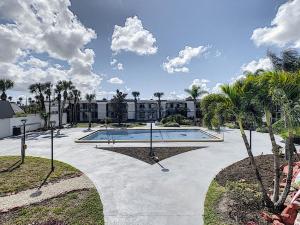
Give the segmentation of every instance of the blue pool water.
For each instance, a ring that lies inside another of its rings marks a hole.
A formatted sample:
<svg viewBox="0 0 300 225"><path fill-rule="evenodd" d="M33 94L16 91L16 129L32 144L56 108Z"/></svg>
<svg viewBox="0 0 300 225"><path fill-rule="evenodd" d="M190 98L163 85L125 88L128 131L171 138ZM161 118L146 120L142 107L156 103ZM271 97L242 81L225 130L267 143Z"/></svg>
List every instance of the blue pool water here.
<svg viewBox="0 0 300 225"><path fill-rule="evenodd" d="M123 141L148 141L150 138L150 130L140 129L129 129L127 130L100 130L91 134L79 140L96 141L118 140ZM176 141L174 140L183 141L201 141L211 139L217 139L217 138L198 129L155 129L152 133L152 137L154 141Z"/></svg>

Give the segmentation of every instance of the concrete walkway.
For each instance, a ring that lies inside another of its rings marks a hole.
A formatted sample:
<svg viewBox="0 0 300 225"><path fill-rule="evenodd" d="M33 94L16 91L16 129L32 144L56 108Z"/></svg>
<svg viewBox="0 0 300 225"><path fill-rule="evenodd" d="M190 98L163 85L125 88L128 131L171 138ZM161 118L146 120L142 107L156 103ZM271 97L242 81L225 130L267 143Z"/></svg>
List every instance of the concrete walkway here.
<svg viewBox="0 0 300 225"><path fill-rule="evenodd" d="M92 188L95 186L91 182L86 176L82 175L83 176L63 180L56 183L51 183L42 187L39 191L37 188L25 190L16 194L3 197L0 197L0 212L5 212L10 210L14 208L21 207L32 204L40 202L72 191L85 189L88 188Z"/></svg>
<svg viewBox="0 0 300 225"><path fill-rule="evenodd" d="M165 146L169 145L178 146L201 146L205 148L178 155L162 161L161 164L170 171L165 173L158 164L150 165L127 156L95 148L95 144L75 143L74 140L88 134L84 128L74 128L61 131L61 135L54 139L54 155L56 159L70 164L84 172L94 183L100 194L103 205L104 205L105 225L203 225L202 217L206 192L211 181L220 170L236 161L246 157L246 151L238 130L226 130L224 136L226 141L217 143L158 143L153 146ZM27 154L35 156L50 157L50 134L33 134L27 142L28 147ZM256 156L262 153L270 153L271 145L267 134L253 132L253 151ZM0 141L0 155L13 155L20 154L20 140L11 138ZM124 146L124 144L115 144L115 146ZM145 146L145 144L134 144L138 146Z"/></svg>

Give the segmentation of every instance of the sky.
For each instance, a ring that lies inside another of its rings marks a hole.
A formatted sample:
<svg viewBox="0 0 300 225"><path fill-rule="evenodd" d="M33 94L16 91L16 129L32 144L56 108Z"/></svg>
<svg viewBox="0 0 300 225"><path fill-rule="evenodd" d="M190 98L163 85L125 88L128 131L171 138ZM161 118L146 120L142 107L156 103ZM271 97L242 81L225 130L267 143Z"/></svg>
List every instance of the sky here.
<svg viewBox="0 0 300 225"><path fill-rule="evenodd" d="M17 99L20 95L29 96L28 87L31 83L51 81L55 83L59 80L71 80L82 93L95 93L98 99L109 98L118 89L128 93L139 91L142 99L153 98L153 92L164 92L164 97L180 99L186 97L184 89L196 84L210 92L219 92L219 86L224 83L230 83L241 77L244 71L254 71L261 68L268 70L272 69L271 63L266 57L267 49L278 53L287 47L300 48L300 0L287 1L279 0L190 0L186 1L176 0L90 0L86 1L80 0L0 0L0 78L7 78L13 80L15 84L14 89L7 93Z"/></svg>

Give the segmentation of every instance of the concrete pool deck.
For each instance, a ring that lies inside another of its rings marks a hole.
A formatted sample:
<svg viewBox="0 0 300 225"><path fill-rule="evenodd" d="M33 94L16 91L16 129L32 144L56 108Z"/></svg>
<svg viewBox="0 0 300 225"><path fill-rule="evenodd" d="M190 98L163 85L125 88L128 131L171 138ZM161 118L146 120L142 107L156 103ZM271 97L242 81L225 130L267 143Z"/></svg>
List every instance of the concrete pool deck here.
<svg viewBox="0 0 300 225"><path fill-rule="evenodd" d="M75 143L75 140L90 133L83 128L72 128L63 130L54 138L54 155L55 159L71 164L86 174L94 183L100 194L104 209L105 225L199 225L203 224L202 217L206 192L211 181L221 169L247 156L246 151L238 130L226 129L224 133L224 142L204 143L154 143L153 146L201 146L205 148L188 152L171 157L160 162L163 167L167 168L169 172L164 172L158 164L151 165L127 156L95 148L96 144L84 143ZM25 154L50 158L50 132L45 133L31 133L28 137L27 142L28 148ZM272 152L268 134L253 132L253 151L255 155ZM20 139L14 138L7 138L0 141L0 155L20 155ZM145 143L117 143L113 146L147 146ZM97 144L99 148L113 145L112 144Z"/></svg>

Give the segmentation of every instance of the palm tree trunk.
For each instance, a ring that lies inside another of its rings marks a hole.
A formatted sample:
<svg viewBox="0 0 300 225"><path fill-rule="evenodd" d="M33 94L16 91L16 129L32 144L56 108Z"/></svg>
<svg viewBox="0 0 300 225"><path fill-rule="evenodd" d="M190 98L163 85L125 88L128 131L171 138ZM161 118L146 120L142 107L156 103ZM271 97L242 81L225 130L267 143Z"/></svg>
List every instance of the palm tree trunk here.
<svg viewBox="0 0 300 225"><path fill-rule="evenodd" d="M91 103L89 103L89 129L91 129Z"/></svg>
<svg viewBox="0 0 300 225"><path fill-rule="evenodd" d="M135 121L137 121L137 102L136 98L134 102L135 104Z"/></svg>
<svg viewBox="0 0 300 225"><path fill-rule="evenodd" d="M159 97L158 101L159 113L159 120L161 120L161 102Z"/></svg>
<svg viewBox="0 0 300 225"><path fill-rule="evenodd" d="M195 99L194 102L194 126L198 125L195 123L197 123L196 119L197 120L196 116L197 118L196 107L197 103Z"/></svg>
<svg viewBox="0 0 300 225"><path fill-rule="evenodd" d="M262 193L263 200L266 206L267 207L273 209L274 205L267 193L267 192L263 184L261 175L256 164L253 154L251 149L246 135L242 124L242 121L239 117L238 122L241 134L242 137L248 154L252 167L255 172L256 177Z"/></svg>
<svg viewBox="0 0 300 225"><path fill-rule="evenodd" d="M288 161L288 172L286 181L286 185L279 199L275 204L275 209L276 211L280 211L282 208L285 202L290 190L291 186L293 171L293 151L294 153L293 146L294 146L293 141L293 131L291 130L289 130L288 134L289 134L285 142L285 149Z"/></svg>
<svg viewBox="0 0 300 225"><path fill-rule="evenodd" d="M58 115L59 129L61 126L61 102L59 98L58 100Z"/></svg>
<svg viewBox="0 0 300 225"><path fill-rule="evenodd" d="M269 110L265 110L266 120L267 125L272 146L273 157L274 163L274 179L273 198L273 202L277 202L279 198L280 184L280 172L279 153L279 147L276 142L275 137L272 126L271 119L271 113Z"/></svg>

